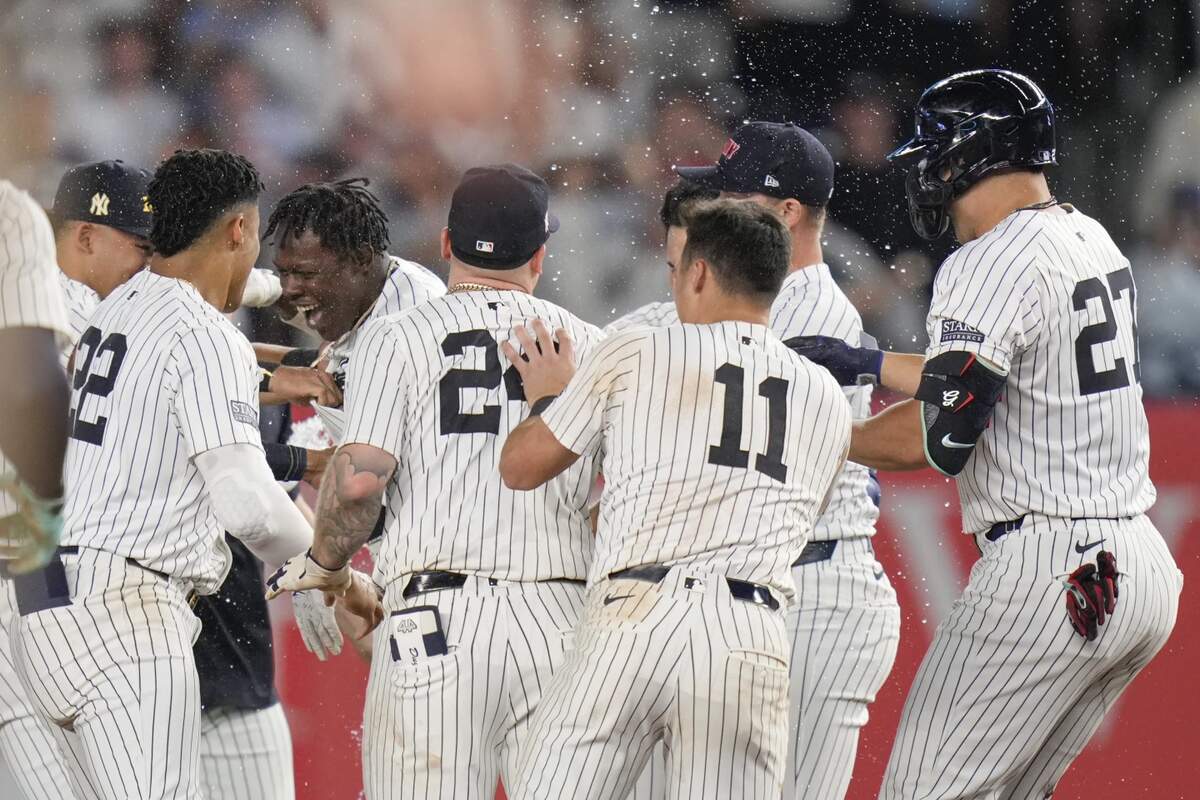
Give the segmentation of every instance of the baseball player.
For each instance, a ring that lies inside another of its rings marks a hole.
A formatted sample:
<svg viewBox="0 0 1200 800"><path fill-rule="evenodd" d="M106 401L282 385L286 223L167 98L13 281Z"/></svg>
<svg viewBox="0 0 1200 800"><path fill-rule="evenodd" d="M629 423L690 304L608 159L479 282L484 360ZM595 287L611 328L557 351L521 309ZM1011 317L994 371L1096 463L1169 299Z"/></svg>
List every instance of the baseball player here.
<svg viewBox="0 0 1200 800"><path fill-rule="evenodd" d="M793 354L767 327L770 309L789 268L788 234L775 214L751 203L718 200L691 212L683 256L671 274L675 300L683 324L656 329L635 329L609 337L581 365L576 376L565 332L557 334L562 351L556 355L545 326L537 325L538 344L520 331L528 366L506 349L524 380L532 414L507 440L499 469L508 486L534 489L589 454L603 453L606 484L587 596L574 647L553 679L532 724L529 747L520 761L513 799L626 797L658 740L665 742L668 796L695 798L779 798L785 783L789 649L783 611L795 594L789 567L802 550L849 445L851 411L837 385L813 365Z"/></svg>
<svg viewBox="0 0 1200 800"><path fill-rule="evenodd" d="M4 551L0 569L0 752L26 798L70 797L70 789L46 723L36 716L15 676L6 635L15 611L11 573L38 567L55 551L61 529L62 468L67 438L66 424L69 390L57 354L69 331L61 289L56 279L53 235L45 213L27 193L0 179L0 366L6 375L20 378L0 381L0 473L6 485L0 493L0 538Z"/></svg>
<svg viewBox="0 0 1200 800"><path fill-rule="evenodd" d="M440 247L450 263L449 292L401 314L374 320L359 331L347 374L347 403L343 441L320 491L313 549L308 557L294 559L267 583L275 591L328 587L371 532L386 492L387 523L375 572L388 618L375 637L364 724L363 757L367 798L493 798L499 775L511 782L530 716L551 673L567 649L581 603L592 535L585 508L595 473L594 460L588 457L535 493L516 493L502 486L497 469L503 437L524 417L527 405L517 370L499 349L513 328L538 317L568 331L584 348L599 338L599 330L532 294L542 272L546 241L558 222L548 211L548 187L540 177L517 165L505 164L468 170L454 193Z"/></svg>
<svg viewBox="0 0 1200 800"><path fill-rule="evenodd" d="M222 530L230 530L267 563L277 564L308 546L312 530L273 479L262 455L257 425L257 370L249 344L220 313L237 307L258 247L258 174L246 160L221 150L180 151L160 165L147 192L155 212L150 239L155 251L149 270L136 275L99 304L75 350L65 480L68 489L63 544L46 567L15 582L18 614L10 636L18 674L41 714L52 724L78 796L108 798L198 797L200 711L192 644L200 627L187 602L190 592L210 593L220 585L230 565Z"/></svg>
<svg viewBox="0 0 1200 800"><path fill-rule="evenodd" d="M894 591L870 544L879 512L879 486L873 474L860 464L847 463L838 475L827 507L818 520L808 543L792 566L799 594L786 619L792 643L791 676L791 736L786 797L813 800L842 800L852 776L859 733L868 720L868 707L892 670L899 642L900 612ZM827 204L834 190L834 161L824 146L808 132L793 124L749 122L729 140L716 166L675 169L682 177L721 192L721 197L744 197L776 213L790 231L792 256L788 275L771 309L770 327L786 344L798 336L823 335L858 346L864 338L861 317L833 278L822 256L821 239ZM843 387L856 420L870 415L871 385Z"/></svg>
<svg viewBox="0 0 1200 800"><path fill-rule="evenodd" d="M932 240L952 227L962 246L938 269L928 320L930 347L923 357L851 348L838 341L810 340L807 350L847 383L866 376L915 397L855 426L850 458L881 469L932 467L957 478L964 526L982 551L965 590L937 631L908 697L883 784L881 798L1046 798L1127 685L1164 645L1175 623L1182 577L1161 536L1145 515L1156 495L1148 475L1148 433L1137 369L1136 292L1128 262L1099 223L1051 196L1043 170L1057 162L1052 104L1028 77L997 69L955 74L927 88L917 105L915 137L891 155L907 172L909 214L918 233Z"/></svg>

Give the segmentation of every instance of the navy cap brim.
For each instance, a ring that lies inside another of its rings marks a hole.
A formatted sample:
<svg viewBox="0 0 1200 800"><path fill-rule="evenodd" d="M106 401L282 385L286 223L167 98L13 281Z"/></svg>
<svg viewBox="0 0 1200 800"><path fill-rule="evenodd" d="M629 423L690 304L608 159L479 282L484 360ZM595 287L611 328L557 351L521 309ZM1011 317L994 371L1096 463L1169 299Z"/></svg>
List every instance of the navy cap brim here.
<svg viewBox="0 0 1200 800"><path fill-rule="evenodd" d="M672 167L675 174L682 178L705 188L719 191L724 190L724 181L719 166L715 165L693 167L679 166Z"/></svg>

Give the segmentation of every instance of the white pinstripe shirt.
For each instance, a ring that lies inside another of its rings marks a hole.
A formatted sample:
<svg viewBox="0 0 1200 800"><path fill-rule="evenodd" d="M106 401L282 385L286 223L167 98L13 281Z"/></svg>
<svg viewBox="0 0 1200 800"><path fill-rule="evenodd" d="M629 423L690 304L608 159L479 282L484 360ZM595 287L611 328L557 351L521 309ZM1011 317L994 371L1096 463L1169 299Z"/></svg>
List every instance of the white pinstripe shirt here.
<svg viewBox="0 0 1200 800"><path fill-rule="evenodd" d="M391 263L389 274L379 296L366 316L348 332L330 346L326 352L328 359L327 371L344 382L348 362L359 338L360 331L367 322L404 311L432 298L444 295L447 287L435 274L420 264L389 255ZM345 424L344 409L314 405L315 410L332 438L340 443Z"/></svg>
<svg viewBox="0 0 1200 800"><path fill-rule="evenodd" d="M214 592L223 580L231 557L193 457L213 448L242 443L261 448L258 420L258 370L251 345L217 309L207 304L191 284L144 270L100 303L77 347L72 384L72 426L65 471L66 495L64 544L92 547L135 559L143 565L193 582L201 593Z"/></svg>
<svg viewBox="0 0 1200 800"><path fill-rule="evenodd" d="M793 353L767 327L738 322L635 329L606 338L582 363L573 381L541 416L556 438L571 451L582 454L603 453L605 482L595 560L588 576L595 582L615 571L642 564L693 564L696 568L771 585L790 598L793 592L790 566L806 543L849 441L851 411L839 387L827 372Z"/></svg>
<svg viewBox="0 0 1200 800"><path fill-rule="evenodd" d="M529 414L518 376L497 345L510 338L512 327L540 317L552 328L565 327L583 352L600 338L598 329L547 301L518 292L497 290L454 293L428 301L403 314L380 318L364 325L349 366L346 397L347 426L344 441L369 444L394 455L399 465L386 493L387 525L376 567L376 579L383 587L413 571L443 569L519 581L585 577L593 537L586 513L588 493L596 474L595 458L582 459L560 476L532 492L512 491L502 485L497 465L506 435Z"/></svg>
<svg viewBox="0 0 1200 800"><path fill-rule="evenodd" d="M72 279L60 270L58 271L59 283L63 291L71 340L61 349L61 361L66 369L76 344L88 326L89 321L100 301L98 294L84 283Z"/></svg>
<svg viewBox="0 0 1200 800"><path fill-rule="evenodd" d="M834 280L828 266L821 263L799 269L788 275L772 307L770 322L772 331L783 340L798 336L818 335L836 337L856 346L862 345L863 328L860 315ZM817 520L812 540L828 540L873 536L879 512L878 499L879 486L867 467L848 461L837 477L825 513ZM841 387L851 407L853 419L863 419L870 415L872 386Z"/></svg>
<svg viewBox="0 0 1200 800"><path fill-rule="evenodd" d="M31 196L8 181L0 179L0 328L43 328L57 333L61 343L66 344L69 336L69 327L61 288L55 276L58 272L54 239L49 220ZM0 492L0 518L16 512L16 506L6 493ZM12 472L13 466L0 452L0 474ZM19 375L5 379L19 379Z"/></svg>
<svg viewBox="0 0 1200 800"><path fill-rule="evenodd" d="M991 422L957 480L966 532L977 532L1030 511L1054 517L1120 517L1140 514L1152 507L1156 494L1148 475L1149 436L1137 371L1135 291L1129 262L1098 223L1075 209L1068 214L1026 210L1013 213L989 232L953 253L938 271L928 320L929 358L951 350L970 350L1009 376Z"/></svg>

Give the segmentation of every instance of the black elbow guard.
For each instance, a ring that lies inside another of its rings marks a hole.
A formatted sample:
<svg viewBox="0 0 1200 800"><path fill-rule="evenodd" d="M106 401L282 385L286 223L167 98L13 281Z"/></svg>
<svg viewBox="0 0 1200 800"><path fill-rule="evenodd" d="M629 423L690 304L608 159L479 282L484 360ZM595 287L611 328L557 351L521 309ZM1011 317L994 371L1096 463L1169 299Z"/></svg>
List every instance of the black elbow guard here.
<svg viewBox="0 0 1200 800"><path fill-rule="evenodd" d="M946 475L955 476L961 472L988 423L1008 377L998 373L981 363L974 353L963 351L950 351L931 358L925 363L916 396L922 403L924 447L927 459L931 466Z"/></svg>

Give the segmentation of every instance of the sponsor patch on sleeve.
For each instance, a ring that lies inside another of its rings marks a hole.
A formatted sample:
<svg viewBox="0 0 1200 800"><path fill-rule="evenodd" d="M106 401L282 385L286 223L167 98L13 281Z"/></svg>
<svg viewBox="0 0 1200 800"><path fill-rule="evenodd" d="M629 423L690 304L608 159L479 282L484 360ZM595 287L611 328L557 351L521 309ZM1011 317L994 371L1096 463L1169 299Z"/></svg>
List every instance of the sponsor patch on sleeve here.
<svg viewBox="0 0 1200 800"><path fill-rule="evenodd" d="M234 420L253 426L258 426L258 414L255 408L251 405L242 401L230 400L231 413Z"/></svg>
<svg viewBox="0 0 1200 800"><path fill-rule="evenodd" d="M944 319L941 323L940 344L952 341L962 341L976 343L983 343L984 335L973 327L965 323L951 319Z"/></svg>

